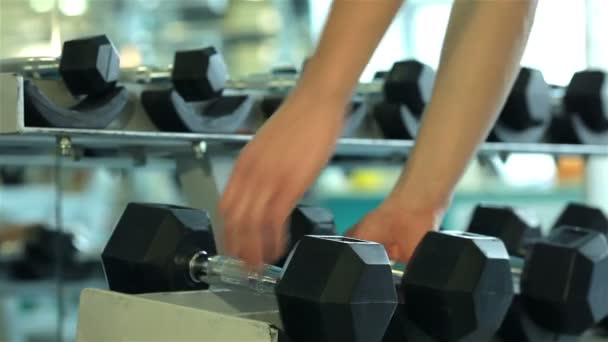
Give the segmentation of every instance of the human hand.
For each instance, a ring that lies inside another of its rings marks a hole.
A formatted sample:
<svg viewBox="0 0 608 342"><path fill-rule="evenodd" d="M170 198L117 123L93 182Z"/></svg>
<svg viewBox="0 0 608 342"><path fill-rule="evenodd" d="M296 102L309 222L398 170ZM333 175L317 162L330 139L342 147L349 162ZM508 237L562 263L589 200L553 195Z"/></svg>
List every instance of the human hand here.
<svg viewBox="0 0 608 342"><path fill-rule="evenodd" d="M252 269L259 269L263 262L272 262L278 260L284 252L286 239L285 222L300 198L311 185L332 154L337 140L341 134L346 104L301 93L289 98L259 131L241 152L238 158L219 204L220 214L224 222L225 248L227 253L241 259Z"/></svg>
<svg viewBox="0 0 608 342"><path fill-rule="evenodd" d="M396 261L407 263L411 257L416 247L426 233L432 230L438 230L445 211L444 206L427 205L417 202L415 195L408 199L404 199L399 196L392 194L379 206L368 214L345 234L354 238L378 242L384 245L390 258Z"/></svg>

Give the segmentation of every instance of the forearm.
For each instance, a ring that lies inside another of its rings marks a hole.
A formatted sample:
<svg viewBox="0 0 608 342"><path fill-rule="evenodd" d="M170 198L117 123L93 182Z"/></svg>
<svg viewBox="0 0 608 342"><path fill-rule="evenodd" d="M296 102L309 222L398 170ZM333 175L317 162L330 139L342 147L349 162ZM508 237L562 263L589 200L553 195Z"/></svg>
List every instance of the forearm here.
<svg viewBox="0 0 608 342"><path fill-rule="evenodd" d="M495 121L517 74L533 21L536 5L535 0L507 1L485 1L457 0L452 10L432 96L423 118L417 141L397 189L403 189L404 196L422 193L423 197L437 205L447 205L455 186L480 143L484 140Z"/></svg>
<svg viewBox="0 0 608 342"><path fill-rule="evenodd" d="M396 14L403 0L384 0L380 1L360 0L335 0L333 4L326 24L315 52L308 62L304 72L296 88L293 93L307 97L312 96L318 101L335 101L346 104L350 100L356 84L363 70L392 20Z"/></svg>

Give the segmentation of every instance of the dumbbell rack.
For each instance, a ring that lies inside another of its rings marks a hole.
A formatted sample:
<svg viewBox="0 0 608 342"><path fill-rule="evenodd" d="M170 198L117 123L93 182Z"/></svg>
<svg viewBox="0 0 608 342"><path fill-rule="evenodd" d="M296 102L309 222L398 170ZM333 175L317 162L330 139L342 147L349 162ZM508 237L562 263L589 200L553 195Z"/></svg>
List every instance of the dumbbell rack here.
<svg viewBox="0 0 608 342"><path fill-rule="evenodd" d="M59 161L62 167L91 167L100 166L114 168L152 167L177 168L187 198L194 207L213 208L235 156L241 148L251 139L251 135L237 134L203 134L159 132L151 122L136 97L141 90L140 85L128 85L132 94L130 116L123 119L120 127L100 130L33 127L26 126L24 116L23 79L16 74L0 74L0 165L56 165ZM405 158L415 143L410 140L395 140L367 138L341 138L336 146L335 157L378 159ZM485 142L480 148L477 154L489 156L516 153L539 153L555 155L608 156L608 145L573 145L565 144ZM56 89L61 89L58 81L44 81L52 83L46 89L53 89L53 82L57 83ZM216 223L216 229L221 229L221 223ZM217 217L211 213L214 222Z"/></svg>
<svg viewBox="0 0 608 342"><path fill-rule="evenodd" d="M159 132L147 117L136 96L132 100L130 114L119 128L110 128L101 130L30 127L25 125L23 78L12 74L0 74L0 165L24 165L81 168L99 167L124 169L141 167L171 169L176 170L182 184L182 190L191 207L207 208L214 223L217 246L222 246L222 225L214 209L235 157L240 149L251 139L251 135L233 134L203 134ZM335 156L340 157L375 160L402 159L407 156L414 144L409 140L394 140L367 138L341 138L336 147ZM601 145L537 144L488 142L481 145L478 154L488 156L516 153L541 153L550 155L608 156L608 146ZM143 304L166 306L167 302L180 299L169 294L155 302L143 300ZM97 292L93 291L89 294L100 297L102 302L116 295L105 291ZM142 90L136 85L129 85L130 93L135 94ZM91 322L95 325L95 313L90 313ZM172 305L175 310L184 310L178 305ZM139 298L129 299L138 304ZM197 314L206 314L202 310ZM272 336L272 341L278 337Z"/></svg>

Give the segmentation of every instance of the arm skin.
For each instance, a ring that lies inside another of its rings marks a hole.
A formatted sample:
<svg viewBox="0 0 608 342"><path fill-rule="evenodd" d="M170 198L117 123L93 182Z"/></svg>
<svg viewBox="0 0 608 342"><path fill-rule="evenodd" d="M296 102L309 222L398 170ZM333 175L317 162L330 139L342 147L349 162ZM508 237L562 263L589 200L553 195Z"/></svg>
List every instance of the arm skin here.
<svg viewBox="0 0 608 342"><path fill-rule="evenodd" d="M436 207L447 207L456 184L462 175L469 161L494 124L518 73L521 60L533 22L537 0L503 1L483 1L457 0L453 6L443 48L432 97L424 115L416 143L396 190L398 196L411 196L412 191Z"/></svg>
<svg viewBox="0 0 608 342"><path fill-rule="evenodd" d="M377 46L402 4L404 0L383 0L379 1L365 0L334 0L332 7L318 45L293 93L292 99L300 97L317 101L328 101L346 108L359 78ZM340 120L344 112L335 113Z"/></svg>
<svg viewBox="0 0 608 342"><path fill-rule="evenodd" d="M400 197L416 194L435 207L446 207L451 199L451 195L466 166L496 120L515 79L533 22L537 0L500 1L468 0L456 0L453 6L441 56L432 98L425 112L415 146L393 195ZM345 105L350 97L358 78L384 33L400 6L401 1L390 0L376 1L344 1L336 0L334 4L318 47L294 93L306 98L333 101L337 100ZM354 28L365 27L363 32Z"/></svg>
<svg viewBox="0 0 608 342"><path fill-rule="evenodd" d="M291 211L325 165L342 130L345 110L361 73L401 4L401 0L335 0L318 46L298 84L284 103L241 151L218 207L224 223L225 247L228 254L241 258L253 269L259 268L262 261L276 260L284 250L286 235L284 225ZM476 148L493 123L515 77L530 28L536 2L531 0L456 0L447 33L433 96L424 116L417 143L396 187L383 203L349 231L352 236L383 243L392 258L406 262L420 239L427 231L436 227L442 212L448 205L455 185Z"/></svg>

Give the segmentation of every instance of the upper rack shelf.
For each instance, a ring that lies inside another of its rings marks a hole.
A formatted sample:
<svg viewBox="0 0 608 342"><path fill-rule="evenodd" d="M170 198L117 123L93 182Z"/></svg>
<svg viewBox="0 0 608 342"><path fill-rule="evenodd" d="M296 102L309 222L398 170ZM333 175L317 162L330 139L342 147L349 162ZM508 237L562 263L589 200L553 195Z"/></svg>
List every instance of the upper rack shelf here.
<svg viewBox="0 0 608 342"><path fill-rule="evenodd" d="M245 134L207 134L159 132L150 121L142 108L135 107L120 129L87 129L34 127L25 125L23 91L23 80L18 76L0 73L0 165L13 164L30 164L51 165L58 150L58 138L67 138L71 148L75 151L76 161L67 162L81 165L124 166L136 166L159 160L163 162L180 157L192 158L193 152L223 153L227 155L234 154L250 140L252 136ZM404 158L415 144L412 140L395 140L376 138L341 138L336 147L335 156L353 158ZM538 153L556 155L608 155L608 145L578 145L543 143L521 143L485 142L479 149L479 154Z"/></svg>

